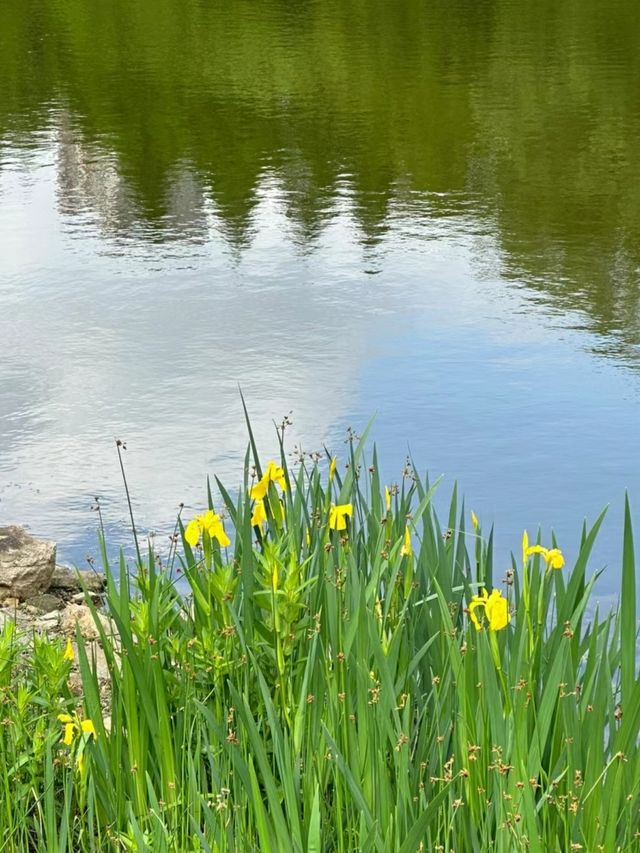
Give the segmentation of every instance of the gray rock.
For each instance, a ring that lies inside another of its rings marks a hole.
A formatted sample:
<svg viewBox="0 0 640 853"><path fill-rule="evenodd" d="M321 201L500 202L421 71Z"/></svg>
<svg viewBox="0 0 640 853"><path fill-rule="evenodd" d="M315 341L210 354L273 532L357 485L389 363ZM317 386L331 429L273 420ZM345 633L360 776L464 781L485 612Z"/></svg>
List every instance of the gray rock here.
<svg viewBox="0 0 640 853"><path fill-rule="evenodd" d="M37 630L46 632L50 634L53 632L55 635L59 626L60 620L60 611L56 610L41 615L35 622L34 620L32 627Z"/></svg>
<svg viewBox="0 0 640 853"><path fill-rule="evenodd" d="M50 583L50 589L74 593L82 590L83 584L90 593L100 593L104 591L106 584L103 576L91 571L79 571L64 566L56 565Z"/></svg>
<svg viewBox="0 0 640 853"><path fill-rule="evenodd" d="M55 567L56 546L54 542L37 539L31 536L22 528L16 526L0 527L0 598L11 596L22 600L39 594L48 590Z"/></svg>
<svg viewBox="0 0 640 853"><path fill-rule="evenodd" d="M61 613L60 632L64 635L71 636L76 634L76 626L78 626L81 634L85 639L93 640L99 638L99 632L92 613L88 606L79 604L69 603ZM106 615L98 612L97 617L107 634L111 634L112 628L110 621Z"/></svg>
<svg viewBox="0 0 640 853"><path fill-rule="evenodd" d="M44 593L28 598L24 603L35 608L42 613L49 613L60 609L64 603L62 599L57 596L50 593Z"/></svg>
<svg viewBox="0 0 640 853"><path fill-rule="evenodd" d="M9 622L15 624L19 630L30 630L33 626L33 617L20 608L12 608L0 610L0 630Z"/></svg>

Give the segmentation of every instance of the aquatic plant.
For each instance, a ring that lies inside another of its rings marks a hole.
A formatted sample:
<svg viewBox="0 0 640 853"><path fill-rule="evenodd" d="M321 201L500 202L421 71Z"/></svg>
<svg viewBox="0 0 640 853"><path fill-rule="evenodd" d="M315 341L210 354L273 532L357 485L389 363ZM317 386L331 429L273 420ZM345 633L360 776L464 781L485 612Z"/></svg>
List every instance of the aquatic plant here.
<svg viewBox="0 0 640 853"><path fill-rule="evenodd" d="M493 564L493 535L472 512L470 532L455 489L444 526L431 502L435 489L408 464L399 483L382 483L375 447L367 460L366 437L351 440L346 460L305 458L290 466L285 452L263 470L252 435L242 483L235 497L218 481L215 505L212 487L194 522L179 517L168 560L159 561L153 551L130 572L123 556L115 569L108 564L103 536L100 543L108 581L106 609L113 630L95 618L109 670L107 701L88 644L76 637L83 697L74 696L67 683L74 656L62 643L38 639L28 647L19 645L11 623L0 632L0 819L4 851L341 851L607 851L640 849L639 779L640 682L636 678L636 610L635 565L630 508L626 505L619 609L604 615L590 607L596 575L587 578L587 563L603 517L582 530L572 567L553 539L549 549L524 537L521 555L499 576Z"/></svg>

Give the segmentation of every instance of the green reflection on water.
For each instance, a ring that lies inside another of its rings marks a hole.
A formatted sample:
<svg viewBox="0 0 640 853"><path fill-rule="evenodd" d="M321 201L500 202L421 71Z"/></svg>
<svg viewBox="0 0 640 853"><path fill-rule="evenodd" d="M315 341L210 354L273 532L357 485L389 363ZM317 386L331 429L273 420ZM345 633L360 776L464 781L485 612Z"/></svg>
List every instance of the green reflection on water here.
<svg viewBox="0 0 640 853"><path fill-rule="evenodd" d="M599 0L435 0L288 2L281 0L207 2L188 0L5 0L0 5L0 140L27 147L48 126L92 153L63 164L62 203L72 211L82 165L109 152L121 188L103 203L114 207L109 226L117 232L161 240L198 233L199 213L208 199L214 202L229 240L241 247L247 239L252 213L264 175L276 176L290 218L302 242L310 242L330 216L337 199L347 186L364 239L375 244L388 229L392 211L414 218L467 214L475 227L494 233L501 250L499 275L527 282L562 308L584 310L594 331L614 336L620 348L640 342L640 159L637 155L640 132L640 21L635 0L604 3ZM89 195L105 187L99 172Z"/></svg>

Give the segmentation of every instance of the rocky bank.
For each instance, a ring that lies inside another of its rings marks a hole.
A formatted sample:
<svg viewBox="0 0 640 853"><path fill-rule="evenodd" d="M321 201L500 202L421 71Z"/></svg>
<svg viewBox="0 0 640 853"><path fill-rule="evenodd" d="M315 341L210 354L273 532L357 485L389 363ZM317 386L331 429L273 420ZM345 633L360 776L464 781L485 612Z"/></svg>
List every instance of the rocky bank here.
<svg viewBox="0 0 640 853"><path fill-rule="evenodd" d="M85 640L89 657L95 657L99 682L107 685L108 675L104 654L98 641L99 633L92 613L86 602L89 595L99 609L103 603L105 587L104 577L96 572L80 571L56 564L56 546L54 542L35 538L21 527L0 527L0 631L8 621L15 623L25 641L35 634L43 634L52 638L57 637L70 638L74 647L78 629ZM107 617L99 613L99 617L108 634L111 628ZM78 673L72 673L72 680L80 690Z"/></svg>

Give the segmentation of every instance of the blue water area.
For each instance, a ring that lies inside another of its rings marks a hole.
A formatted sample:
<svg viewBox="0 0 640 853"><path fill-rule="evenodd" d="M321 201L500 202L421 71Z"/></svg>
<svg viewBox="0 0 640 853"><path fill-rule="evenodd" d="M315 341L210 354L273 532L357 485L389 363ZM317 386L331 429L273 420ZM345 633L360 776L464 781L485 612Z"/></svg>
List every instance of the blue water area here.
<svg viewBox="0 0 640 853"><path fill-rule="evenodd" d="M60 560L80 564L96 552L94 498L100 497L112 552L132 542L115 441L122 438L136 521L164 549L181 501L187 514L204 506L206 475L218 475L233 492L240 482L247 439L238 388L242 386L265 459L276 451L274 424L292 412L287 447L313 451L327 446L344 458L346 428L363 429L370 417L386 481L398 480L408 451L420 471L444 477L436 501L443 510L455 480L486 528L495 523L497 565L505 567L524 530L554 530L569 558L575 555L582 522L611 505L594 556L603 597L617 590L624 492L640 507L640 230L638 15L631 3L621 0L604 20L601 4L591 0L551 8L516 0L417 3L282 2L212 4L186 0L180 16L149 0L112 6L75 0L7 0L0 6L0 29L9 48L0 53L0 523L19 523L58 541Z"/></svg>

